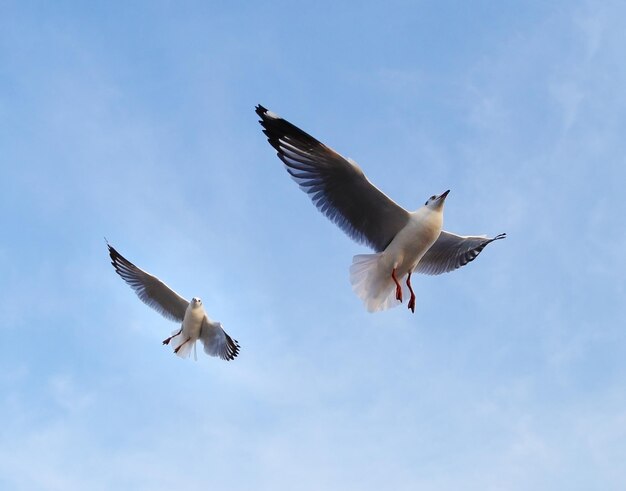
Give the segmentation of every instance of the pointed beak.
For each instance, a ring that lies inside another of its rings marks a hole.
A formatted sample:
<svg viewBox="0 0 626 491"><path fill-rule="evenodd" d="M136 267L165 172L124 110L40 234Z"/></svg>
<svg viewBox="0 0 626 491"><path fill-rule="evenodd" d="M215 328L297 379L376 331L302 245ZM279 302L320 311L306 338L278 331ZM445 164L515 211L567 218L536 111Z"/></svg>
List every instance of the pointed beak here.
<svg viewBox="0 0 626 491"><path fill-rule="evenodd" d="M438 201L443 202L446 198L450 191L451 190L447 190L437 198Z"/></svg>

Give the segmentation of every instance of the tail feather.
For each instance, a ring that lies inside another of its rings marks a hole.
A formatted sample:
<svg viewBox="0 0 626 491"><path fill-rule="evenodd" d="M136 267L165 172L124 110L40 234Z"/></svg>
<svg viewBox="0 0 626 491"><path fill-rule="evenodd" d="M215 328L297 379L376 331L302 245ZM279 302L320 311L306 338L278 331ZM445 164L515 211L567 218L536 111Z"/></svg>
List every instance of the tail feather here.
<svg viewBox="0 0 626 491"><path fill-rule="evenodd" d="M182 334L173 338L173 344L172 346L174 350L176 355L182 358L188 358L193 350L195 353L195 347L196 341L186 341L187 339ZM176 352L177 348L179 350ZM197 354L196 357L197 360Z"/></svg>
<svg viewBox="0 0 626 491"><path fill-rule="evenodd" d="M354 291L364 302L368 311L373 312L385 310L396 306L400 304L395 295L395 284L388 271L380 267L380 259L381 253L367 254L355 255L350 270L350 280ZM403 284L403 295L406 288Z"/></svg>

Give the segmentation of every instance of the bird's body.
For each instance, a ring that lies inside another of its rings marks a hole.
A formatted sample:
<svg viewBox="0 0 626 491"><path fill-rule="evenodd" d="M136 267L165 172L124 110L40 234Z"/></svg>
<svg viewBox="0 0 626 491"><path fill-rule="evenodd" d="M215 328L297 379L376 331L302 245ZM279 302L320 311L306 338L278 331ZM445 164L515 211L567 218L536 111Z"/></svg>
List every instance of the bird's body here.
<svg viewBox="0 0 626 491"><path fill-rule="evenodd" d="M193 347L195 350L195 343L200 337L202 329L202 324L205 317L206 313L202 304L198 299L194 297L186 309L181 327L178 331L175 331L170 339L175 353L179 356L185 358L189 356Z"/></svg>
<svg viewBox="0 0 626 491"><path fill-rule="evenodd" d="M355 161L344 157L289 122L259 105L256 110L269 142L276 150L291 177L311 198L316 207L355 240L370 245L377 254L355 255L350 271L350 278L354 290L370 311L383 310L402 303L403 295L399 279L406 277L406 286L410 293L409 308L414 312L415 296L410 283L412 273L435 274L452 271L474 260L486 245L505 236L501 234L491 238L484 236L460 236L442 230L444 201L450 191L429 199L423 207L410 213L390 199L370 182Z"/></svg>
<svg viewBox="0 0 626 491"><path fill-rule="evenodd" d="M426 205L411 213L406 224L394 237L387 247L382 252L374 254L363 254L354 256L352 265L350 269L350 280L354 291L364 302L368 310L372 312L387 309L402 302L403 294L397 294L397 284L393 277L399 278L410 277L418 263L440 235L443 221L443 206L433 209ZM414 295L411 288L409 302L415 302ZM406 285L410 290L410 282Z"/></svg>
<svg viewBox="0 0 626 491"><path fill-rule="evenodd" d="M193 349L195 357L196 342L201 341L207 354L211 356L217 356L225 360L233 360L239 353L239 344L226 333L219 322L212 321L207 315L200 298L195 297L189 302L179 295L156 277L140 269L125 258L116 250L112 246L108 245L111 262L116 271L133 289L141 300L167 318L181 323L181 327L162 343L166 345L171 343L175 354L182 358L189 357Z"/></svg>
<svg viewBox="0 0 626 491"><path fill-rule="evenodd" d="M201 302L199 302L194 298L189 304L185 313L182 326L182 338L187 338L193 341L197 340L200 336L203 320L207 315Z"/></svg>
<svg viewBox="0 0 626 491"><path fill-rule="evenodd" d="M413 271L419 261L437 239L441 231L443 222L443 207L439 209L432 209L427 206L424 206L410 214L409 221L394 237L390 244L382 253L384 266L390 271L395 268L397 273L401 277Z"/></svg>

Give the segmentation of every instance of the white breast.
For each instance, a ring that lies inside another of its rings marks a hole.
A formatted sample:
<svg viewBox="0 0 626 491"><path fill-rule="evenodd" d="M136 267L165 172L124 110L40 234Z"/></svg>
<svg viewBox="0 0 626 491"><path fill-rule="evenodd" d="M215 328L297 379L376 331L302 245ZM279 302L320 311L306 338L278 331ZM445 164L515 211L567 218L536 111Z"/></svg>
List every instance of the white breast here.
<svg viewBox="0 0 626 491"><path fill-rule="evenodd" d="M205 314L204 308L200 305L193 306L191 302L186 311L183 323L183 327L182 338L189 338L193 341L198 339Z"/></svg>
<svg viewBox="0 0 626 491"><path fill-rule="evenodd" d="M396 267L398 277L401 277L413 270L421 258L437 239L441 231L443 219L443 213L439 211L434 211L425 207L423 207L418 210L410 214L410 218L408 223L395 237L383 253L385 263L390 270Z"/></svg>

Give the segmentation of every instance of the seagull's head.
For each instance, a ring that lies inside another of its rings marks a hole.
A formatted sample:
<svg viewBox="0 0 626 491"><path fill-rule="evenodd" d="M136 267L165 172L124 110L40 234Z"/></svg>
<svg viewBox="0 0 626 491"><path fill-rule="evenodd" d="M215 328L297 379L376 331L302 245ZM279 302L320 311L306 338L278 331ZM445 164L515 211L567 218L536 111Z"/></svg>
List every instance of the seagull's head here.
<svg viewBox="0 0 626 491"><path fill-rule="evenodd" d="M198 297L193 297L191 302L193 307L197 306L201 306L202 304L202 300Z"/></svg>
<svg viewBox="0 0 626 491"><path fill-rule="evenodd" d="M433 195L426 201L425 206L430 209L437 211L442 210L446 198L450 191L449 189L440 195Z"/></svg>

